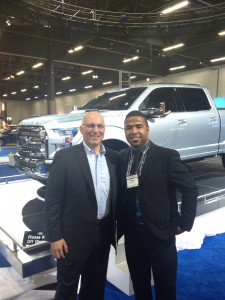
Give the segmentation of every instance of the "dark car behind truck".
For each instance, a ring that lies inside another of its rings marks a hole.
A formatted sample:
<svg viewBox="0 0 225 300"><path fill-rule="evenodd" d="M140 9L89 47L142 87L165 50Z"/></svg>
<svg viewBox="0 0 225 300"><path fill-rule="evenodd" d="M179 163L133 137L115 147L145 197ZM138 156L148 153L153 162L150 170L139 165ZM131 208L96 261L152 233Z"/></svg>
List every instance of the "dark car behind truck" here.
<svg viewBox="0 0 225 300"><path fill-rule="evenodd" d="M17 130L18 127L15 125L11 126L0 133L0 147L3 146L5 146L7 144L16 144L17 138L16 140Z"/></svg>

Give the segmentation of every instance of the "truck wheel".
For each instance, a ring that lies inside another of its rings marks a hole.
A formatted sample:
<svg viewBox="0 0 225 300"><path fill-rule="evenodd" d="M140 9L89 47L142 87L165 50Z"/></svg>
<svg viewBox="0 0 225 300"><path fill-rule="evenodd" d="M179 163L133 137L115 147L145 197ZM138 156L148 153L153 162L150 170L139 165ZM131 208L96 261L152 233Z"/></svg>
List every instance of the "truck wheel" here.
<svg viewBox="0 0 225 300"><path fill-rule="evenodd" d="M105 146L109 148L110 148L115 151L119 151L123 149L128 147L128 145L121 141L117 140L103 140L104 147Z"/></svg>
<svg viewBox="0 0 225 300"><path fill-rule="evenodd" d="M5 144L5 143L4 139L0 138L0 147L4 146Z"/></svg>
<svg viewBox="0 0 225 300"><path fill-rule="evenodd" d="M44 199L45 199L45 196L46 186L41 186L43 187L40 187L37 191L38 196Z"/></svg>
<svg viewBox="0 0 225 300"><path fill-rule="evenodd" d="M221 158L224 169L225 167L225 155L221 155Z"/></svg>

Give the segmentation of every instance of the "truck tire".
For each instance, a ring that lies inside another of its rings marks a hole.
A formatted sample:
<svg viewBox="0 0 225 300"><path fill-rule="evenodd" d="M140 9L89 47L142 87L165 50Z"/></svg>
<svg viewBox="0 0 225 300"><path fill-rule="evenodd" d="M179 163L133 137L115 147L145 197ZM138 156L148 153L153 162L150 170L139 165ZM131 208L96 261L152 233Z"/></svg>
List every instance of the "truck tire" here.
<svg viewBox="0 0 225 300"><path fill-rule="evenodd" d="M45 196L46 186L41 186L43 187L40 187L37 191L38 196L44 199L45 199Z"/></svg>
<svg viewBox="0 0 225 300"><path fill-rule="evenodd" d="M111 139L113 140L103 140L104 147L105 146L109 148L110 148L115 151L119 151L123 149L128 147L128 145L123 142L119 140L115 140Z"/></svg>
<svg viewBox="0 0 225 300"><path fill-rule="evenodd" d="M0 147L4 146L6 144L4 139L0 138Z"/></svg>
<svg viewBox="0 0 225 300"><path fill-rule="evenodd" d="M224 169L225 167L225 154L221 155L221 158Z"/></svg>

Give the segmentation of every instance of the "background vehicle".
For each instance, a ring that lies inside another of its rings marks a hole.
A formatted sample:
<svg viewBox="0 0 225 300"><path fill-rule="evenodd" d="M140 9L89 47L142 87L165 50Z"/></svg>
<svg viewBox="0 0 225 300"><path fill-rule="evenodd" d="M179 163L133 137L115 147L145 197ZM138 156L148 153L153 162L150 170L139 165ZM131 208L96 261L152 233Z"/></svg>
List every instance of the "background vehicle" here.
<svg viewBox="0 0 225 300"><path fill-rule="evenodd" d="M27 175L44 183L47 181L49 169L51 165L55 152L62 148L82 142L82 136L79 131L79 128L83 114L89 110L99 110L105 118L106 130L104 144L116 150L119 150L128 146L123 129L125 117L129 111L135 110L139 110L146 114L150 128L150 138L154 142L165 147L177 149L181 155L181 159L185 161L200 160L212 156L221 155L224 167L225 165L225 114L224 110L218 110L208 90L200 85L176 84L151 84L153 85L126 88L107 92L89 102L78 110L69 114L61 115L52 115L28 119L20 122L18 129L17 140L18 152L15 156L16 166Z"/></svg>
<svg viewBox="0 0 225 300"><path fill-rule="evenodd" d="M18 126L16 125L10 125L9 127L4 129L4 130L1 131L0 136L0 146L3 146L10 143L14 143L14 145L17 141L16 137L17 133L17 130Z"/></svg>

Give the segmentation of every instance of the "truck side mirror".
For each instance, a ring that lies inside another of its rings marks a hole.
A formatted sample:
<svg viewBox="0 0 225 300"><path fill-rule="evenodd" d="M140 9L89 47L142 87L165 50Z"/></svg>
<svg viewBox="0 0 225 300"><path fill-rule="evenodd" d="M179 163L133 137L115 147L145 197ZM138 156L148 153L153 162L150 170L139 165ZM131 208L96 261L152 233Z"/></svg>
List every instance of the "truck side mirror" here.
<svg viewBox="0 0 225 300"><path fill-rule="evenodd" d="M145 115L146 115L147 118L157 118L161 116L161 112L160 109L156 108L150 108L147 110L142 110L141 112Z"/></svg>
<svg viewBox="0 0 225 300"><path fill-rule="evenodd" d="M164 117L171 113L171 111L164 112L161 108L161 107L159 108L150 108L147 110L141 110L141 112L145 115L146 115L147 118L159 118Z"/></svg>

